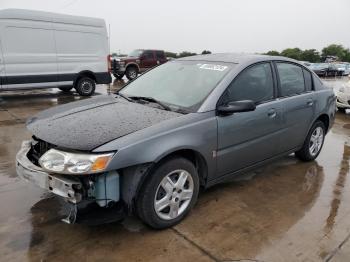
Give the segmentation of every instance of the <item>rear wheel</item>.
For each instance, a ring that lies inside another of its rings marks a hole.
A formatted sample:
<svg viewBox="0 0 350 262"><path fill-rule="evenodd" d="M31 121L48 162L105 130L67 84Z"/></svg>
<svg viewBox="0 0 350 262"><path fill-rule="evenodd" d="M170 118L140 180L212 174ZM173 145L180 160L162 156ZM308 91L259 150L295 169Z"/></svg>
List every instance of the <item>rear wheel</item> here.
<svg viewBox="0 0 350 262"><path fill-rule="evenodd" d="M308 134L306 138L302 148L299 151L295 152L296 157L303 161L311 161L317 158L322 148L324 141L326 131L324 123L321 121L316 121L313 125Z"/></svg>
<svg viewBox="0 0 350 262"><path fill-rule="evenodd" d="M128 68L127 66L126 72L126 74L125 72L127 78L130 80L132 80L136 78L138 74L138 70L136 66L129 66Z"/></svg>
<svg viewBox="0 0 350 262"><path fill-rule="evenodd" d="M94 93L96 84L95 85L95 81L89 77L84 77L86 76L82 77L77 81L75 88L77 91L81 96L90 96Z"/></svg>
<svg viewBox="0 0 350 262"><path fill-rule="evenodd" d="M72 90L71 89L74 87L72 86L65 86L63 87L59 87L60 90L64 92L68 92Z"/></svg>
<svg viewBox="0 0 350 262"><path fill-rule="evenodd" d="M138 196L136 206L138 215L145 223L154 228L159 229L170 227L175 225L183 219L193 207L197 200L199 189L199 182L197 170L189 160L179 157L172 158L158 166L150 176L148 181L145 182Z"/></svg>

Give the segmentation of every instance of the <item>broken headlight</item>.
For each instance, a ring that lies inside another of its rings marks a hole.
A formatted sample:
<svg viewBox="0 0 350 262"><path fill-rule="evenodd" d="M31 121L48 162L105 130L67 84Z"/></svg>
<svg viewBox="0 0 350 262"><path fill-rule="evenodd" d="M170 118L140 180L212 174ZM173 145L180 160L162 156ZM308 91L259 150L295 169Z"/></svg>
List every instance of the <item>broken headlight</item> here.
<svg viewBox="0 0 350 262"><path fill-rule="evenodd" d="M39 159L39 163L42 168L47 171L52 173L69 174L74 174L78 175L83 174L89 174L103 172L106 168L115 153L100 154L96 154L74 153L66 152L55 149L50 149Z"/></svg>

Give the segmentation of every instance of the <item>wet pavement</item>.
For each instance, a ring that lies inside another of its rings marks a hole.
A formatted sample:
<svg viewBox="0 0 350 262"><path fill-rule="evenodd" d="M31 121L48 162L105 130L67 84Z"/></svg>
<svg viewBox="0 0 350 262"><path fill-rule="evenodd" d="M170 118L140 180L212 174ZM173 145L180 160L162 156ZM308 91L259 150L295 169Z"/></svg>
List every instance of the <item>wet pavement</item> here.
<svg viewBox="0 0 350 262"><path fill-rule="evenodd" d="M84 225L68 225L60 222L64 206L61 200L32 185L17 179L14 160L22 140L29 139L31 134L23 127L26 118L46 108L80 99L76 93L65 93L55 90L35 90L37 91L5 92L0 94L0 261L67 261L77 259L81 261L267 261L350 261L350 181L349 177L350 163L350 112L346 115L337 112L335 124L327 136L323 149L316 161L305 163L298 161L291 155L249 174L242 176L233 182L216 186L201 194L194 209L185 220L174 228L161 231L152 230L141 223L137 218L131 217L120 223L91 227ZM99 85L95 95L111 93L120 88L124 82L116 82L111 87ZM336 89L345 83L344 79L326 79L327 83Z"/></svg>

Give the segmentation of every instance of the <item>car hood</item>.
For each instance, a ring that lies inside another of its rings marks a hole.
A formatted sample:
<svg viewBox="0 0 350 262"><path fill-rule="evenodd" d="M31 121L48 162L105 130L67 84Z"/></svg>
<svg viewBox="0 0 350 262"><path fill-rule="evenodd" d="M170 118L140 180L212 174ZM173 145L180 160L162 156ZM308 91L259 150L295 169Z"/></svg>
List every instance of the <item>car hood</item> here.
<svg viewBox="0 0 350 262"><path fill-rule="evenodd" d="M35 137L60 147L69 149L90 151L97 147L110 141L167 120L181 116L181 114L163 110L140 104L126 101L124 98L112 96L98 96L98 97L71 103L59 106L43 111L31 118L27 122L27 127Z"/></svg>

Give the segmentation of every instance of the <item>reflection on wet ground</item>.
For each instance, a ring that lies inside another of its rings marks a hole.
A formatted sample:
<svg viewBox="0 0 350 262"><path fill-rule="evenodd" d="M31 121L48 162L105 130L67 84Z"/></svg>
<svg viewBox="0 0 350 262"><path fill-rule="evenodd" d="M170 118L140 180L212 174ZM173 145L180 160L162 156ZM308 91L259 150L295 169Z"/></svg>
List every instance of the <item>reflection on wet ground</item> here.
<svg viewBox="0 0 350 262"><path fill-rule="evenodd" d="M291 156L285 157L268 166L239 177L232 182L216 186L201 194L198 203L191 214L180 224L174 228L162 231L154 231L143 225L137 218L131 217L120 223L91 227L83 225L67 225L60 222L64 206L61 200L31 185L19 180L15 173L14 158L22 140L30 137L24 126L26 118L46 108L80 99L79 95L52 90L1 93L0 100L0 251L2 261L64 261L78 259L86 261L223 261L248 259L262 261L350 261L350 192L348 175L350 167L350 115L337 113L335 124L327 136L323 150L315 162L302 163ZM120 88L125 82L116 82L110 86L98 86L95 94L111 94ZM345 82L340 79L328 79L327 83L337 88Z"/></svg>

